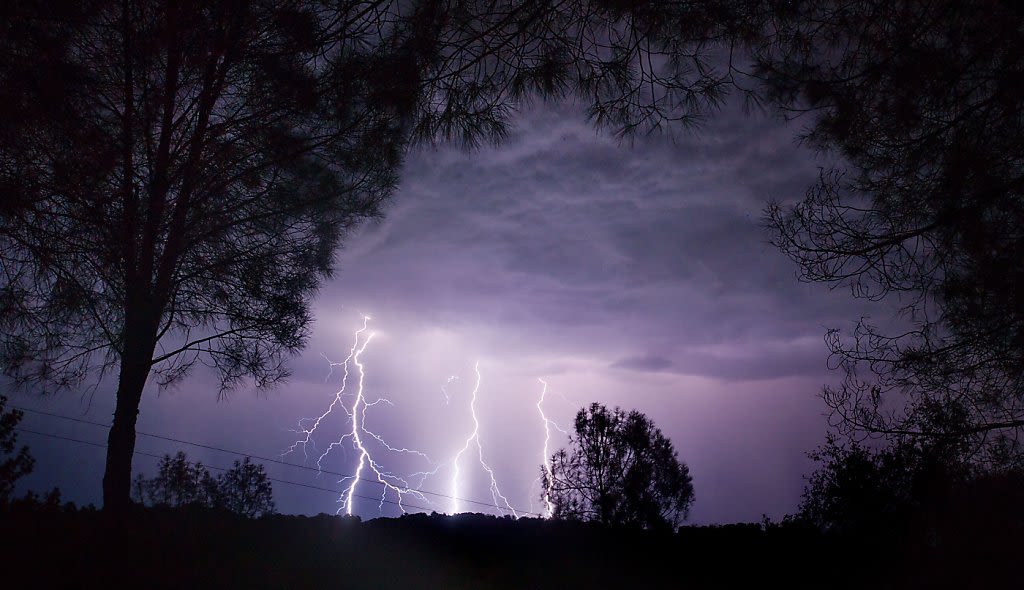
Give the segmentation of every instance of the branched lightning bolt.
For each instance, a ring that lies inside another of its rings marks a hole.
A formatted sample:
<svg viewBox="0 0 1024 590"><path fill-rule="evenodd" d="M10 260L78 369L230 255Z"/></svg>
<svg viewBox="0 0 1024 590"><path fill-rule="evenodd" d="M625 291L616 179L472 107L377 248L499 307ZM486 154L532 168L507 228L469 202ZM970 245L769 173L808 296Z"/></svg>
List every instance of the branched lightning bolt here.
<svg viewBox="0 0 1024 590"><path fill-rule="evenodd" d="M379 404L394 405L384 397L370 402L364 396L365 369L360 357L374 336L373 332L367 333L370 316L363 316L363 325L355 334L354 342L347 358L341 363L331 363L332 372L335 366L341 366L343 370L342 385L326 411L313 420L312 426L305 428L300 420L301 438L291 445L285 455L296 451L301 447L305 457L307 445L313 444L313 436L324 420L339 406L350 421L351 429L327 447L317 460L317 467L322 470L322 461L337 447L343 447L347 441L358 454L358 461L354 474L343 478L338 483L350 482L340 499L339 514L342 510L351 515L359 481L375 481L383 486L378 507L382 509L390 490L397 499L397 506L405 513L402 501L406 495L411 495L421 501L430 502L421 492L413 488L405 479L387 471L376 461L365 443L371 438L389 452L412 454L420 457L433 464L426 454L412 449L395 447L386 442L384 438L366 427L366 409ZM350 372L349 363L355 366L358 377L357 388L354 394L346 392ZM350 409L342 401L345 396L354 396ZM364 469L369 469L373 478L363 476Z"/></svg>
<svg viewBox="0 0 1024 590"><path fill-rule="evenodd" d="M349 375L349 363L358 352L362 352L370 338L368 337L360 349L359 344L361 336L368 328L369 316L363 316L363 326L355 332L355 340L346 359L341 364L332 361L322 354L331 367L327 379L332 375L336 366L342 366L344 371L340 389L336 392L334 398L326 410L320 415L314 419L311 427L307 428L303 426L303 420L300 420L298 433L303 437L290 446L281 456L285 456L294 452L301 447L306 460L308 461L307 448L310 444L314 444L312 437L322 423L334 410L341 402L346 393L347 383ZM342 404L341 409L351 418L352 414ZM341 441L332 444L328 447L328 452ZM318 460L318 467L320 467L320 460L326 455L326 451Z"/></svg>
<svg viewBox="0 0 1024 590"><path fill-rule="evenodd" d="M489 476L490 480L490 489L495 508L501 511L509 511L517 519L519 515L499 489L493 469L484 461L482 446L479 436L479 422L476 412L476 403L481 381L478 361L474 368L476 379L471 398L470 409L474 426L472 432L452 461L453 466L451 486L452 508L452 513L457 513L459 509L459 489L458 485L460 472L459 461L461 457L469 448L471 444L475 442L479 463ZM499 498L504 507L499 505Z"/></svg>

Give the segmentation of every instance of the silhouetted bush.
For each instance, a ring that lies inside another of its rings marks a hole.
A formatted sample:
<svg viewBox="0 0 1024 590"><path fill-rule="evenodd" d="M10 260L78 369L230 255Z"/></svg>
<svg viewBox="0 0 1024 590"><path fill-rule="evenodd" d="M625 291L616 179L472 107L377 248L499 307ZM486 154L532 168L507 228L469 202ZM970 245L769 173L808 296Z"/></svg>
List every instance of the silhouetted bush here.
<svg viewBox="0 0 1024 590"><path fill-rule="evenodd" d="M938 446L926 446L910 443L895 444L882 448L874 449L855 442L840 444L835 437L829 435L826 444L808 455L822 464L808 479L799 509L799 518L824 530L845 534L888 536L904 534L912 518L928 505L969 479L969 469L951 453Z"/></svg>

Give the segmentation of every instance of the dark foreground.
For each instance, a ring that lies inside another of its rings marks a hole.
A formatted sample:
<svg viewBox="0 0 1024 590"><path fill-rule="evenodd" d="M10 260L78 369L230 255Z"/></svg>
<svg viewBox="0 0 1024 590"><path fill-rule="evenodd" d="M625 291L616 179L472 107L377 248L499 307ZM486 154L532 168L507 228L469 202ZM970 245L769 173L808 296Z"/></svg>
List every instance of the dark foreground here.
<svg viewBox="0 0 1024 590"><path fill-rule="evenodd" d="M911 541L837 539L796 525L737 525L683 528L676 534L604 529L589 525L462 515L456 517L419 515L368 521L322 515L317 517L276 516L256 521L200 510L140 509L117 522L96 511L38 505L0 510L0 570L5 588L402 588L711 588L734 587L828 588L967 588L1016 587L1022 538L978 538L968 524L960 534Z"/></svg>

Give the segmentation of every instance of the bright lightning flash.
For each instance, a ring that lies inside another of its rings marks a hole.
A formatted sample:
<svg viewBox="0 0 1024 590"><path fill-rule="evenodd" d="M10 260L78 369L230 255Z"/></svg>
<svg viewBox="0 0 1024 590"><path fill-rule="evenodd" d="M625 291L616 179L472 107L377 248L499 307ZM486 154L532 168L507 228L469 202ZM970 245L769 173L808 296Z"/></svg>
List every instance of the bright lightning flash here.
<svg viewBox="0 0 1024 590"><path fill-rule="evenodd" d="M514 517L518 518L519 514L510 504L508 500L501 492L496 481L494 470L484 461L482 446L479 435L480 424L476 412L476 403L481 381L481 377L478 360L474 368L476 379L471 398L470 409L474 426L472 432L452 461L453 466L451 484L452 514L459 512L459 478L460 472L459 461L462 456L469 448L471 444L475 443L479 464L490 477L490 489L495 508L501 511L511 512ZM499 504L499 499L503 507Z"/></svg>
<svg viewBox="0 0 1024 590"><path fill-rule="evenodd" d="M542 464L546 474L548 483L546 488L544 489L543 498L545 505L545 509L544 518L551 518L554 508L553 504L550 498L553 474L550 457L551 453L549 448L552 428L563 434L568 436L568 432L558 425L559 424L546 415L543 405L548 392L548 385L546 381L539 378L538 381L543 385L541 394L536 406L542 422L544 426L544 442L542 452ZM541 484L541 477L534 481L534 486Z"/></svg>
<svg viewBox="0 0 1024 590"><path fill-rule="evenodd" d="M341 505L338 511L351 515L359 481L378 482L382 487L378 510L382 509L389 492L393 494L400 511L405 512L402 502L406 495L410 495L421 501L430 502L423 494L411 486L405 479L387 471L376 460L366 444L371 439L390 452L416 455L433 464L427 455L419 451L391 446L383 438L366 427L366 409L382 403L393 405L389 400L382 398L369 402L364 395L365 369L361 356L374 336L374 332L367 332L370 316L363 316L363 325L355 334L354 342L347 358L341 363L331 362L331 368L341 366L343 370L342 385L326 411L312 421L312 425L306 428L301 421L299 433L302 437L290 446L284 455L294 452L301 448L305 457L307 447L313 443L313 435L338 406L346 413L352 428L326 448L317 459L317 467L322 469L322 462L335 447L343 447L348 442L357 453L359 458L354 474L343 478L339 483L350 482L339 500ZM350 375L350 364L354 366L358 377L355 394L346 392ZM350 408L342 400L346 397L354 397ZM364 478L364 472L367 468L370 472Z"/></svg>
<svg viewBox="0 0 1024 590"><path fill-rule="evenodd" d="M543 449L543 464L547 478L547 484L543 496L546 510L545 517L550 518L553 513L554 507L550 498L553 476L549 450L550 434L550 422L544 412L542 405L546 396L548 387L547 382L542 379L538 379L543 386L542 392L536 406L544 424L545 435Z"/></svg>

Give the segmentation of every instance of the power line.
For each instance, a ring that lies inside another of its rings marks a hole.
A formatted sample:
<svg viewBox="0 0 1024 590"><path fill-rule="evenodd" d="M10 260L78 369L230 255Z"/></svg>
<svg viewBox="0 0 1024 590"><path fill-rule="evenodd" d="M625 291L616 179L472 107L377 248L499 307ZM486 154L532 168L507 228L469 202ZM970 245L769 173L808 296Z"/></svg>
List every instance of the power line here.
<svg viewBox="0 0 1024 590"><path fill-rule="evenodd" d="M15 431L47 437L75 443L87 445L99 448L107 448L108 445L80 439L18 427L14 427ZM269 481L339 494L345 493L344 491L271 477L266 477ZM352 495L357 498L377 502L382 502L399 506L427 511L433 509L413 504L357 494ZM159 459L164 458L162 456L142 451L134 451L134 454ZM208 468L220 471L228 471L231 469L212 465L202 465ZM195 465L202 463L189 461L188 464Z"/></svg>
<svg viewBox="0 0 1024 590"><path fill-rule="evenodd" d="M253 454L175 438L164 435L136 431L137 435L144 436L157 439L240 456L253 458L262 461L305 470L352 479L353 476L339 472L316 468L305 465L291 463L277 459L257 455ZM11 407L22 411L109 429L110 425L98 422L50 412L17 406ZM416 489L418 493L460 501L490 508L496 508L495 504L458 497L438 492ZM540 513L519 509L515 509L518 513L541 517ZM379 481L362 477L357 480L373 484L382 484Z"/></svg>
<svg viewBox="0 0 1024 590"><path fill-rule="evenodd" d="M148 437L175 443L189 445L210 450L248 457L262 461L315 472L319 474L322 473L352 479L351 475L288 462L276 459L253 454L175 438L157 434L136 431L137 435ZM11 406L19 410L109 429L109 425L89 420L38 410L16 406ZM494 509L494 504L458 497L443 493L417 489L419 493L461 501ZM382 484L379 481L359 476L358 480L372 484ZM521 513L540 516L538 513L524 510L517 510Z"/></svg>

